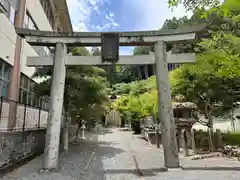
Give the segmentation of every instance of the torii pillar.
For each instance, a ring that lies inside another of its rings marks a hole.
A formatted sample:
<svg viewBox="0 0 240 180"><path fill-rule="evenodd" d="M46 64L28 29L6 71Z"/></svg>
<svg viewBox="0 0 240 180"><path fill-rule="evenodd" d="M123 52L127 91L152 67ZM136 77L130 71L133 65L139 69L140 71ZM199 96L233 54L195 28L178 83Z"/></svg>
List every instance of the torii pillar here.
<svg viewBox="0 0 240 180"><path fill-rule="evenodd" d="M161 124L161 131L164 151L164 155L165 165L168 168L179 168L179 161L177 145L176 136L175 124L173 116L172 100L171 99L170 86L168 76L168 70L166 52L166 47L164 42L163 41L159 41L155 43L154 48L155 55L156 71L156 76L158 95L158 112Z"/></svg>
<svg viewBox="0 0 240 180"><path fill-rule="evenodd" d="M57 43L56 46L54 59L53 76L51 88L49 113L48 117L47 126L46 138L44 154L43 159L43 169L51 170L52 169L58 169L59 163L59 145L60 139L61 123L62 115L63 103L64 91L65 83L66 69L65 64L66 60L67 48L65 44L61 43Z"/></svg>

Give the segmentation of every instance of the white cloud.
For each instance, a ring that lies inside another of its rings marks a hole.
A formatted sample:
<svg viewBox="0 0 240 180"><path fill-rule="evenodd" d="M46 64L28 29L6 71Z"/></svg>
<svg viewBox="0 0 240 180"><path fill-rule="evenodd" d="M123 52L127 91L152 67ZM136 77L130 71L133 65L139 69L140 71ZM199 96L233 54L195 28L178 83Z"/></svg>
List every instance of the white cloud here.
<svg viewBox="0 0 240 180"><path fill-rule="evenodd" d="M112 12L108 12L108 13L103 21L103 25L102 26L102 22L96 25L90 25L91 17L92 14L95 13L100 14L100 10L99 9L100 7L105 5L106 4L111 4L110 0L67 0L68 5L70 13L71 20L73 25L73 30L76 31L89 31L89 27L94 28L100 31L116 27L120 26L119 25L114 19L114 15Z"/></svg>
<svg viewBox="0 0 240 180"><path fill-rule="evenodd" d="M70 14L71 19L73 26L73 30L76 31L87 31L87 27L85 23L88 21L88 17L89 11L86 4L84 3L80 3L80 1L78 0L69 0L67 1Z"/></svg>
<svg viewBox="0 0 240 180"><path fill-rule="evenodd" d="M106 30L104 31L108 30L113 29L120 26L117 22L113 21L115 22L110 22L112 21L104 23L104 25L93 25L91 26L92 28L97 30L98 31L103 31Z"/></svg>
<svg viewBox="0 0 240 180"><path fill-rule="evenodd" d="M114 17L115 17L114 13L110 12L108 12L105 17L106 18L102 20L102 24L104 25L99 24L90 26L92 27L92 28L98 31L110 30L111 28L111 30L115 28L120 26L120 24L116 21Z"/></svg>
<svg viewBox="0 0 240 180"><path fill-rule="evenodd" d="M129 10L130 11L135 15L134 20L138 21L136 26L133 30L149 30L158 29L162 26L164 21L168 18L175 17L180 17L184 15L190 15L184 10L183 6L179 6L178 8L174 8L172 12L168 7L167 1L157 0L122 0L123 4L122 10L123 8L125 12L129 14Z"/></svg>
<svg viewBox="0 0 240 180"><path fill-rule="evenodd" d="M114 17L114 15L111 11L109 14L109 17Z"/></svg>
<svg viewBox="0 0 240 180"><path fill-rule="evenodd" d="M86 26L83 22L79 22L77 23L72 23L73 30L76 31L80 32L81 31L85 31L83 32L88 31L87 27Z"/></svg>

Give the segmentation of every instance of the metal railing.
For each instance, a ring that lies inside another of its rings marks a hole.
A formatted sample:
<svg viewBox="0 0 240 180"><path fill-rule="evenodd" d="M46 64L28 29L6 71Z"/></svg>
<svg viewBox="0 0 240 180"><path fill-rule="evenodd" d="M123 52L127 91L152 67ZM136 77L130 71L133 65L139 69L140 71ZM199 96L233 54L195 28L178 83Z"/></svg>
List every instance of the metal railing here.
<svg viewBox="0 0 240 180"><path fill-rule="evenodd" d="M8 129L8 124L9 116L10 106L15 105L16 105L17 110L16 115L16 124L14 128L13 127L13 131L26 131L33 130L42 129L46 128L47 124L48 114L48 110L38 106L34 106L26 104L24 104L14 101L8 99L3 97L0 97L0 131L7 131Z"/></svg>

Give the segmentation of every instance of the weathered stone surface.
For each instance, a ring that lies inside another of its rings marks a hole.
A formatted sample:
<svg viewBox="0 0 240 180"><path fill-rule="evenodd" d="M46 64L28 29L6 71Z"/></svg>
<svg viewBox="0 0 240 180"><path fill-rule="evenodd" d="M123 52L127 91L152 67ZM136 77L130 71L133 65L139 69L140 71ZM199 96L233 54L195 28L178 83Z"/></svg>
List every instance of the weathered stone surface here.
<svg viewBox="0 0 240 180"><path fill-rule="evenodd" d="M191 156L191 160L198 160L210 158L217 157L223 157L223 154L221 153L211 153L211 154L197 155L196 155L192 157Z"/></svg>
<svg viewBox="0 0 240 180"><path fill-rule="evenodd" d="M95 37L101 37L102 32L68 32L61 33L63 32L45 31L39 31L16 27L16 32L21 36L32 36L53 37L88 37L86 38ZM161 36L168 35L183 34L195 32L203 32L205 28L205 26L200 25L198 26L189 28L173 29L166 30L146 31L142 31L122 32L114 32L118 34L119 34L120 37L140 37L138 38L145 36Z"/></svg>
<svg viewBox="0 0 240 180"><path fill-rule="evenodd" d="M45 130L35 130L37 131L13 132L0 132L0 138L1 136L0 145L0 168L4 168L4 166L9 165L15 162L25 158L31 155L40 154L43 152L45 139Z"/></svg>

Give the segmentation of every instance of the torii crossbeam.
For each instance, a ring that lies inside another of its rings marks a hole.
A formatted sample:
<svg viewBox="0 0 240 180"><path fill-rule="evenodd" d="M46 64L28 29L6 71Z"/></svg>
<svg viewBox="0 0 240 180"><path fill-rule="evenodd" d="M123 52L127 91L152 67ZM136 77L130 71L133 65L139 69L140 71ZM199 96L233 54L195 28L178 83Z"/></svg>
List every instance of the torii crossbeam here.
<svg viewBox="0 0 240 180"><path fill-rule="evenodd" d="M106 62L102 63L101 56L75 56L67 55L66 58L65 65L68 66L89 65L111 65L111 63L110 62ZM125 55L124 56L120 56L120 58L116 65L136 65L151 64L155 64L155 55L139 55L135 56ZM37 56L38 57L28 57L27 60L27 66L32 67L42 67L53 66L54 64L54 56L41 57ZM167 62L170 63L194 63L195 61L195 55L194 53L190 53L176 54L167 53Z"/></svg>
<svg viewBox="0 0 240 180"><path fill-rule="evenodd" d="M193 28L158 31L128 32L115 32L119 37L119 44L116 46L129 46L154 45L154 55L132 56L120 56L119 60L116 64L124 65L133 64L156 64L156 73L158 96L158 109L159 117L161 120L161 129L164 151L165 166L168 168L179 168L179 163L178 152L176 140L175 123L174 124L172 105L168 75L167 63L191 63L195 61L194 54L190 53L186 54L171 54L170 52L166 53L166 44L169 45L177 43L193 42L200 35L205 34L204 29L202 26ZM55 46L55 55L47 57L29 57L27 61L27 65L33 67L53 66L53 79L51 89L51 99L50 104L45 148L44 155L44 169L54 169L58 168L58 156L60 135L61 119L66 70L65 66L92 65L106 65L112 63L102 62L101 57L73 56L67 55L67 46L73 46L77 47L82 46L101 46L101 37L102 33L96 32L87 32L67 33L40 31L26 29L16 28L16 32L27 41L30 45L47 46Z"/></svg>

